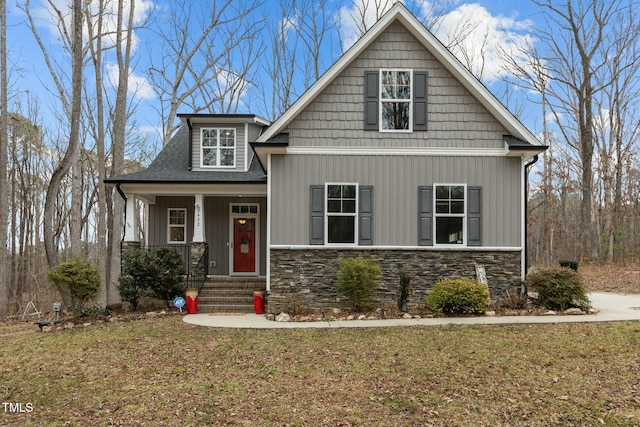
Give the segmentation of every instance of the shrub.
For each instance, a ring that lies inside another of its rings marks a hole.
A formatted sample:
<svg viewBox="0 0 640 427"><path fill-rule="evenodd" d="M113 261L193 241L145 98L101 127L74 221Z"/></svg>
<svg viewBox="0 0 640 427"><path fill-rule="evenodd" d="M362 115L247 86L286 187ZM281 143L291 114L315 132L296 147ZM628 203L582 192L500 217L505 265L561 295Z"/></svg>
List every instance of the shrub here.
<svg viewBox="0 0 640 427"><path fill-rule="evenodd" d="M507 289L504 294L504 298L500 302L500 307L507 309L518 310L528 309L528 298L526 294L517 289Z"/></svg>
<svg viewBox="0 0 640 427"><path fill-rule="evenodd" d="M411 287L411 279L409 275L404 272L400 272L400 280L398 296L397 305L398 303L398 310L402 311L403 307L403 302L407 301L411 293L412 288Z"/></svg>
<svg viewBox="0 0 640 427"><path fill-rule="evenodd" d="M68 262L62 263L49 270L47 277L50 281L54 282L60 293L66 295L70 299L72 308L75 316L79 316L86 302L94 298L98 291L100 283L99 273L96 267L91 264L88 260L80 258L74 258Z"/></svg>
<svg viewBox="0 0 640 427"><path fill-rule="evenodd" d="M589 302L581 279L577 272L568 268L562 267L560 268L553 268L541 269L528 275L525 282L528 288L538 292L538 300L547 308L553 310L565 310L572 307L577 307L585 310L588 308Z"/></svg>
<svg viewBox="0 0 640 427"><path fill-rule="evenodd" d="M373 306L381 275L381 268L373 261L360 258L339 259L338 284L338 289L350 299L353 309L357 311L363 311Z"/></svg>
<svg viewBox="0 0 640 427"><path fill-rule="evenodd" d="M122 300L131 304L134 311L137 311L140 300L146 294L152 283L158 275L158 267L152 263L149 254L145 249L135 248L128 248L122 252L122 266L121 275L119 279L118 289Z"/></svg>
<svg viewBox="0 0 640 427"><path fill-rule="evenodd" d="M164 300L169 309L169 301L176 297L185 293L186 287L183 278L185 271L181 255L175 248L165 247L160 247L151 252L150 257L150 262L157 267L157 275L151 283L149 290L151 295L159 299Z"/></svg>
<svg viewBox="0 0 640 427"><path fill-rule="evenodd" d="M577 261L569 260L560 260L559 263L560 266L563 267L569 268L577 272L579 263Z"/></svg>
<svg viewBox="0 0 640 427"><path fill-rule="evenodd" d="M170 300L179 295L184 295L185 285L182 277L185 273L181 255L175 248L162 247L149 252L145 249L130 248L122 252L122 271L119 281L118 289L123 300L130 303L133 309L137 311L140 300L147 295L163 300L168 308Z"/></svg>
<svg viewBox="0 0 640 427"><path fill-rule="evenodd" d="M449 314L484 314L489 307L489 293L487 287L474 279L443 279L435 284L429 294L425 299L425 303L430 310L436 313Z"/></svg>

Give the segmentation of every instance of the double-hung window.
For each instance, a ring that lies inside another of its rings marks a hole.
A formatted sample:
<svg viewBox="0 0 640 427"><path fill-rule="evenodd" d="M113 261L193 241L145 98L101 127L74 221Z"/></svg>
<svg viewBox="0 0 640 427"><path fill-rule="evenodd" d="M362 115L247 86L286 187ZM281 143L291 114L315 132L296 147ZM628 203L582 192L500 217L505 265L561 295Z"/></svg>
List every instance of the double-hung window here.
<svg viewBox="0 0 640 427"><path fill-rule="evenodd" d="M412 126L413 105L412 102L412 70L380 70L380 130L385 131L412 131Z"/></svg>
<svg viewBox="0 0 640 427"><path fill-rule="evenodd" d="M435 189L434 201L435 209L435 243L438 245L466 245L466 240L465 234L466 204L465 198L466 190L466 185L461 184L445 185L436 184Z"/></svg>
<svg viewBox="0 0 640 427"><path fill-rule="evenodd" d="M235 129L215 128L203 128L201 131L201 161L202 167L235 167L236 142L236 134Z"/></svg>
<svg viewBox="0 0 640 427"><path fill-rule="evenodd" d="M357 198L358 190L358 184L326 184L326 242L330 244L356 244L357 240L357 234L358 220L357 222L358 202Z"/></svg>
<svg viewBox="0 0 640 427"><path fill-rule="evenodd" d="M170 208L168 211L168 242L175 244L182 244L186 243L186 209L182 208L177 209L175 208Z"/></svg>

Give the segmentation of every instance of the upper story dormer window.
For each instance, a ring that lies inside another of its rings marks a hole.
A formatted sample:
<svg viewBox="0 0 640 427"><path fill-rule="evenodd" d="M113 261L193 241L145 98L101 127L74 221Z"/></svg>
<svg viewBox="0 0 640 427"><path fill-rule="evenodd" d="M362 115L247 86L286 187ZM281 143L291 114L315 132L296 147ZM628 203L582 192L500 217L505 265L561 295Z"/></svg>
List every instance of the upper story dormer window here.
<svg viewBox="0 0 640 427"><path fill-rule="evenodd" d="M412 70L380 70L380 130L407 131L412 130Z"/></svg>
<svg viewBox="0 0 640 427"><path fill-rule="evenodd" d="M236 154L236 131L232 128L202 128L201 133L201 159L202 167L234 167Z"/></svg>

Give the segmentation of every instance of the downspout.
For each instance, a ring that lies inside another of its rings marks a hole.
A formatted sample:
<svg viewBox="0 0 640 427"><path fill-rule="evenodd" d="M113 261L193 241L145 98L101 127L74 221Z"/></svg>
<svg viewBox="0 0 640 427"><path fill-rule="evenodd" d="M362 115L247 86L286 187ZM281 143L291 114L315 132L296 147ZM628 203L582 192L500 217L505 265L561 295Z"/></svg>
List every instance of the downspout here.
<svg viewBox="0 0 640 427"><path fill-rule="evenodd" d="M524 215L524 240L525 272L525 278L528 271L529 266L528 253L528 237L528 203L529 181L529 168L535 164L538 160L538 155L535 155L532 160L525 164L525 171L524 192L525 196Z"/></svg>
<svg viewBox="0 0 640 427"><path fill-rule="evenodd" d="M192 135L192 126L191 119L187 117L186 121L189 131L189 135L188 152L189 156L188 165L188 170L191 171L192 169L192 155L193 147L192 140L193 142Z"/></svg>
<svg viewBox="0 0 640 427"><path fill-rule="evenodd" d="M117 183L116 185L116 189L117 191L123 199L125 203L125 205L126 207L127 199L127 198L125 194L122 190L121 187L121 183ZM125 208L124 217L124 224L126 224L126 208ZM123 236L121 240L121 242L124 242L124 233Z"/></svg>

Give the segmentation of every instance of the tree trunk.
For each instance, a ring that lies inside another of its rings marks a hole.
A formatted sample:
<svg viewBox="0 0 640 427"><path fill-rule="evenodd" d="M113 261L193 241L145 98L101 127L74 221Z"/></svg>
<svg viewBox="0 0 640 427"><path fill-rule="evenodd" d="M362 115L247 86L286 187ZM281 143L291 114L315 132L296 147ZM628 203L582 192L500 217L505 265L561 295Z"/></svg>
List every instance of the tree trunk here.
<svg viewBox="0 0 640 427"><path fill-rule="evenodd" d="M5 319L8 313L8 292L9 284L7 280L7 255L8 207L8 193L7 170L8 142L8 92L7 88L8 78L7 65L6 26L6 0L0 0L0 321Z"/></svg>

